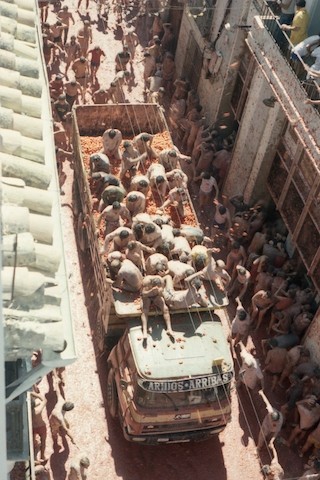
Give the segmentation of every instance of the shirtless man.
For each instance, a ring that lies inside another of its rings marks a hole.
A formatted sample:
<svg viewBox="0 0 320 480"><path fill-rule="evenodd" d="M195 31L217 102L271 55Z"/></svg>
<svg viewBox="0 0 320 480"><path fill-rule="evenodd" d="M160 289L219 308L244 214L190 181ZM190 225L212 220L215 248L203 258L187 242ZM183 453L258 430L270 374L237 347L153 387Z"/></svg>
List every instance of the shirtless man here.
<svg viewBox="0 0 320 480"><path fill-rule="evenodd" d="M122 40L123 45L127 45L131 57L130 60L131 64L134 59L136 50L136 48L139 44L139 38L132 28L125 30Z"/></svg>
<svg viewBox="0 0 320 480"><path fill-rule="evenodd" d="M187 201L187 194L185 189L183 188L175 187L169 191L167 200L163 203L161 207L159 207L159 210L163 211L166 207L173 206L177 209L178 214L181 219L185 217L184 205Z"/></svg>
<svg viewBox="0 0 320 480"><path fill-rule="evenodd" d="M115 230L120 227L120 219L123 219L127 224L130 223L131 219L130 213L128 209L127 209L125 205L118 202L113 202L113 204L106 207L101 213L98 219L97 225L98 232L103 219L105 222L105 234L107 235Z"/></svg>
<svg viewBox="0 0 320 480"><path fill-rule="evenodd" d="M72 65L72 70L74 71L75 77L75 78L81 86L82 92L82 101L84 101L86 91L86 87L89 68L89 66L88 62L84 56L81 56L81 57L75 60Z"/></svg>
<svg viewBox="0 0 320 480"><path fill-rule="evenodd" d="M236 295L240 300L244 296L247 290L251 276L249 271L244 268L243 266L239 265L236 266L237 277L231 283L231 287L228 293L230 297L236 293Z"/></svg>
<svg viewBox="0 0 320 480"><path fill-rule="evenodd" d="M120 130L116 129L108 129L103 133L102 137L103 145L103 153L111 157L113 157L117 160L121 159L119 148L122 141L122 134Z"/></svg>
<svg viewBox="0 0 320 480"><path fill-rule="evenodd" d="M144 70L143 76L144 78L144 89L146 92L148 78L155 72L156 67L156 63L155 59L149 52L145 52L143 56Z"/></svg>
<svg viewBox="0 0 320 480"><path fill-rule="evenodd" d="M132 191L127 195L126 200L126 206L128 211L132 218L137 215L137 214L142 213L145 211L146 201L145 195L141 192L137 191Z"/></svg>
<svg viewBox="0 0 320 480"><path fill-rule="evenodd" d="M256 330L260 327L266 313L272 306L274 302L271 295L271 291L261 290L254 294L251 300L252 306L251 316L252 318L252 322L256 322L255 321L257 317L257 321Z"/></svg>
<svg viewBox="0 0 320 480"><path fill-rule="evenodd" d="M203 141L200 145L200 156L195 168L195 177L199 176L202 172L209 171L211 170L211 167L215 152L215 150L214 146L208 143L204 142Z"/></svg>
<svg viewBox="0 0 320 480"><path fill-rule="evenodd" d="M64 85L66 97L66 100L69 104L71 109L74 104L75 103L79 103L79 97L82 93L82 89L80 83L75 80L67 81Z"/></svg>
<svg viewBox="0 0 320 480"><path fill-rule="evenodd" d="M122 154L121 163L120 178L122 181L128 170L131 176L135 174L140 165L140 162L144 162L147 158L147 154L146 152L141 155L139 154L138 150L134 148L132 142L125 140L123 143L124 150Z"/></svg>
<svg viewBox="0 0 320 480"><path fill-rule="evenodd" d="M171 249L171 254L179 257L179 259L183 256L188 256L188 258L191 254L191 248L189 243L187 239L182 233L180 229L173 229L173 237L174 235L173 241L174 243L172 251Z"/></svg>
<svg viewBox="0 0 320 480"><path fill-rule="evenodd" d="M59 385L56 383L54 386L57 396L58 400L56 404L49 417L49 421L53 442L53 447L55 451L58 446L58 436L63 437L68 436L73 444L75 444L73 437L70 430L69 423L65 417L66 413L74 409L74 404L70 402L66 402L62 395L61 396Z"/></svg>
<svg viewBox="0 0 320 480"><path fill-rule="evenodd" d="M161 228L157 225L153 223L147 223L144 228L144 230L143 235L141 239L141 243L154 248L157 248L162 242Z"/></svg>
<svg viewBox="0 0 320 480"><path fill-rule="evenodd" d="M265 359L265 363L264 372L270 373L272 376L272 384L271 391L274 391L275 387L282 372L285 367L286 363L287 354L287 350L283 348L276 347L269 350Z"/></svg>
<svg viewBox="0 0 320 480"><path fill-rule="evenodd" d="M63 36L63 41L64 45L66 44L69 30L71 21L72 21L74 26L75 22L74 18L72 14L68 9L68 5L64 5L61 10L57 13L57 17L62 23L64 27Z"/></svg>
<svg viewBox="0 0 320 480"><path fill-rule="evenodd" d="M70 468L67 480L87 480L87 469L90 465L90 461L89 461L88 457L87 457L83 455L73 460L70 464Z"/></svg>
<svg viewBox="0 0 320 480"><path fill-rule="evenodd" d="M34 446L36 446L37 438L37 434L40 439L40 461L46 461L45 454L47 432L47 428L45 419L43 417L44 410L46 406L47 402L45 397L39 393L33 391L30 393L31 397L32 417L33 439ZM37 461L37 458L34 459ZM36 448L35 453L36 455Z"/></svg>
<svg viewBox="0 0 320 480"><path fill-rule="evenodd" d="M154 135L144 132L142 132L134 137L133 139L133 143L134 147L138 150L140 154L147 153L149 159L154 158L158 157L157 156L156 152L154 151L152 147L152 143L154 136Z"/></svg>
<svg viewBox="0 0 320 480"><path fill-rule="evenodd" d="M116 277L116 281L114 282L113 287L123 290L131 292L138 292L141 290L143 278L142 274L138 267L131 261L125 258L119 265L119 269Z"/></svg>
<svg viewBox="0 0 320 480"><path fill-rule="evenodd" d="M151 189L155 191L159 194L162 201L163 201L164 197L169 186L166 176L165 170L162 164L154 163L150 165L147 171L147 176L149 180Z"/></svg>
<svg viewBox="0 0 320 480"><path fill-rule="evenodd" d="M151 255L150 255L146 261L146 271L147 275L158 275L162 277L163 277L168 274L168 261L167 257L160 253L155 253Z"/></svg>
<svg viewBox="0 0 320 480"><path fill-rule="evenodd" d="M241 350L240 354L242 361L241 367L239 371L239 376L236 385L238 389L241 385L245 385L248 389L253 390L259 387L263 389L264 387L264 378L258 362L252 354L248 352L242 342L240 342L240 346Z"/></svg>
<svg viewBox="0 0 320 480"><path fill-rule="evenodd" d="M119 227L114 231L107 235L105 238L104 246L101 254L105 254L110 253L116 250L119 251L125 251L129 242L135 239L132 230L127 227Z"/></svg>
<svg viewBox="0 0 320 480"><path fill-rule="evenodd" d="M90 164L90 176L94 173L100 172L104 172L108 174L110 173L110 161L107 155L104 154L100 152L91 155L89 160Z"/></svg>
<svg viewBox="0 0 320 480"><path fill-rule="evenodd" d="M137 191L142 192L146 198L148 194L150 189L150 182L147 176L145 175L139 175L139 174L132 177L130 185L130 191Z"/></svg>
<svg viewBox="0 0 320 480"><path fill-rule="evenodd" d="M95 78L96 80L98 70L100 66L101 61L101 57L106 57L106 55L102 49L97 45L94 45L89 51L88 49L87 56L91 55L90 66L90 74L93 82Z"/></svg>
<svg viewBox="0 0 320 480"><path fill-rule="evenodd" d="M240 341L245 345L248 337L251 324L251 319L249 314L244 308L240 300L237 296L235 300L237 304L236 313L231 325L231 338L234 339L234 348Z"/></svg>
<svg viewBox="0 0 320 480"><path fill-rule="evenodd" d="M112 203L116 201L121 203L122 202L124 198L126 193L122 185L115 185L111 184L104 188L104 189L101 194L101 199L99 205L99 211L102 212L102 211L107 205L111 205ZM106 179L110 176L108 174L104 174L102 173L102 175L106 175ZM93 175L97 175L102 172L97 172L99 173Z"/></svg>
<svg viewBox="0 0 320 480"><path fill-rule="evenodd" d="M267 413L262 422L259 434L257 446L257 451L261 450L263 446L269 439L269 443L278 436L282 427L283 423L283 416L278 410L274 409L265 395L261 389L259 393L266 405Z"/></svg>
<svg viewBox="0 0 320 480"><path fill-rule="evenodd" d="M65 45L66 61L65 74L67 77L67 73L70 66L76 59L80 58L81 54L81 48L79 42L77 42L75 34L70 37L70 42L66 43Z"/></svg>
<svg viewBox="0 0 320 480"><path fill-rule="evenodd" d="M166 171L170 171L174 169L177 169L179 162L181 165L182 161L192 162L191 161L191 157L186 155L184 155L175 147L173 148L168 148L161 151L158 156L158 160L164 167Z"/></svg>
<svg viewBox="0 0 320 480"><path fill-rule="evenodd" d="M220 291L224 291L225 286L219 272L216 267L216 262L212 254L215 253L215 249L206 249L207 257L207 263L204 268L203 268L186 279L189 281L194 278L198 277L202 280L206 280L214 283Z"/></svg>
<svg viewBox="0 0 320 480"><path fill-rule="evenodd" d="M172 276L173 280L173 286L175 289L179 289L186 288L184 280L195 272L194 268L190 265L179 260L171 260L168 262L168 266L169 274Z"/></svg>
<svg viewBox="0 0 320 480"><path fill-rule="evenodd" d="M244 248L238 242L234 242L231 247L231 249L227 256L226 261L226 269L230 275L232 279L235 278L236 274L236 266L239 265L244 265L246 260L246 253Z"/></svg>
<svg viewBox="0 0 320 480"><path fill-rule="evenodd" d="M143 251L149 254L153 254L155 253L155 249L142 244L143 243L133 240L128 243L127 248L125 252L125 255L127 259L132 261L139 269L143 274L145 274L146 268L144 255Z"/></svg>
<svg viewBox="0 0 320 480"><path fill-rule="evenodd" d="M302 399L296 402L296 406L299 413L299 424L294 427L286 444L290 448L293 442L298 443L300 439L304 436L305 432L309 430L316 425L320 418L320 406L315 395L308 395Z"/></svg>
<svg viewBox="0 0 320 480"><path fill-rule="evenodd" d="M170 189L175 188L182 188L187 189L188 181L188 177L181 169L177 168L166 173L166 177L169 183L169 185Z"/></svg>
<svg viewBox="0 0 320 480"><path fill-rule="evenodd" d="M83 27L78 30L77 39L80 45L81 50L81 54L85 57L87 56L88 48L89 48L89 44L92 43L92 29L89 20L85 20L83 24Z"/></svg>
<svg viewBox="0 0 320 480"><path fill-rule="evenodd" d="M110 101L108 100L112 100L112 94L110 90L111 89L107 89L101 88L92 93L92 100L94 104L106 104Z"/></svg>
<svg viewBox="0 0 320 480"><path fill-rule="evenodd" d="M151 305L154 304L161 312L165 321L167 334L172 338L174 338L174 336L171 325L171 319L169 310L165 302L164 297L164 289L165 283L163 278L158 275L147 275L143 280L142 284L141 299L141 306L142 314L141 312L142 329L144 344L146 347L147 333L148 317Z"/></svg>
<svg viewBox="0 0 320 480"><path fill-rule="evenodd" d="M197 278L190 282L187 277L185 281L187 285L187 289L181 290L174 290L173 280L170 274L164 277L165 283L164 294L164 298L167 305L173 310L182 309L188 308L195 304L198 304L202 307L208 307L209 303L206 293L201 280Z"/></svg>

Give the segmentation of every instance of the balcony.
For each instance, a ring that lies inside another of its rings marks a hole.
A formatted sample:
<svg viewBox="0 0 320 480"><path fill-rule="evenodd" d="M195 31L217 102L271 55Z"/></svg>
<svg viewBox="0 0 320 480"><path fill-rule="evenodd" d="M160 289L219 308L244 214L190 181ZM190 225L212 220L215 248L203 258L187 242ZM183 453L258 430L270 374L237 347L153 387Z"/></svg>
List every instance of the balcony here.
<svg viewBox="0 0 320 480"><path fill-rule="evenodd" d="M281 26L278 20L279 16L276 9L276 2L272 0L268 1L264 0L253 0L253 4L257 10L260 16L265 29L269 32L275 43L291 70L296 76L300 83L301 87L305 92L308 98L312 100L319 100L319 89L316 81L310 78L306 78L308 73L305 67L305 63L312 65L315 61L309 59L304 61L299 55L295 60L292 57L293 46L285 32L281 30ZM313 105L314 109L320 114L319 105Z"/></svg>

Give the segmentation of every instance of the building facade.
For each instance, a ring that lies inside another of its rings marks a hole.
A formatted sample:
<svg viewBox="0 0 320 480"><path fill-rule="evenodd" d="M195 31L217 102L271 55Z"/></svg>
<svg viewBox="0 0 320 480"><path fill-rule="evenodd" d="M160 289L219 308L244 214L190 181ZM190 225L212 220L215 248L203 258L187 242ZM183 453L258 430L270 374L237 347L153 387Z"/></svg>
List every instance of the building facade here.
<svg viewBox="0 0 320 480"><path fill-rule="evenodd" d="M246 202L252 204L260 200L270 203L280 214L288 232L287 241L287 252L298 261L307 279L318 293L318 302L320 290L320 217L319 212L320 190L320 119L318 106L305 103L309 99L318 99L318 91L314 79L310 78L301 59L292 59L292 45L279 28L279 17L272 4L263 0L245 0L241 2L229 0L188 2L182 17L176 58L177 74L188 78L193 88L197 89L207 119L218 128L236 132L230 168L223 187L223 194L229 198L235 195L243 195ZM305 340L316 360L320 362L319 337L320 315L319 308ZM319 2L310 0L306 6L310 16L308 36L318 34Z"/></svg>

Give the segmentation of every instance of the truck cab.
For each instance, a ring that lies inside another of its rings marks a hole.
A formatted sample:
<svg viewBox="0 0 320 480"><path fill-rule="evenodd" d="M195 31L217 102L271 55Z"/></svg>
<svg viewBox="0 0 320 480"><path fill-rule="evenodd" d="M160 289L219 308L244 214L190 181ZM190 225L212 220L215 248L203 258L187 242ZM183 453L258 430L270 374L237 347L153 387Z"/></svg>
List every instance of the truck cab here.
<svg viewBox="0 0 320 480"><path fill-rule="evenodd" d="M173 328L175 333L173 341L167 336L163 320L159 315L149 319L149 331L147 343L143 344L140 319L131 320L121 339L111 352L108 358L107 401L110 414L114 417L119 416L125 438L130 441L145 444L153 444L183 442L206 439L221 432L231 419L231 409L230 388L233 375L233 361L219 316L211 311L198 315L187 313L174 317Z"/></svg>

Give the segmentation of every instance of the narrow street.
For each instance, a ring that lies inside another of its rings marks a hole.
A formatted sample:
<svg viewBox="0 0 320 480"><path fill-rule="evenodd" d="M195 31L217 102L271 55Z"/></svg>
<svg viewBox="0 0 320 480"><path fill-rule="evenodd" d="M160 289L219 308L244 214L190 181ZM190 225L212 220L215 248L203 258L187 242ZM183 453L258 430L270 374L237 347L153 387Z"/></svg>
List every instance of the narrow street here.
<svg viewBox="0 0 320 480"><path fill-rule="evenodd" d="M255 444L259 433L258 412L260 420L264 415L264 406L260 398L255 397L253 403L245 391L239 397L234 389L232 396L232 421L220 436L204 442L156 446L141 446L127 442L123 437L119 423L111 419L107 412L105 400L106 386L106 356L99 353L92 334L96 312L96 303L94 287L91 280L90 259L78 253L73 225L72 194L73 171L68 164L63 166L67 177L63 187L65 194L61 199L61 205L67 267L72 305L78 360L66 369L65 390L65 400L74 402L76 408L67 415L76 444L74 446L68 439L68 445L58 453L53 453L51 437L48 432L46 453L53 480L62 480L66 479L70 463L78 454L86 454L90 460L88 475L89 480L115 480L121 478L125 480L230 480L247 479L258 480L263 477L260 471L262 464L271 462L267 450L263 450L262 460L256 455ZM77 32L85 19L90 20L93 34L93 44L97 44L105 51L106 57L98 73L100 87L108 88L114 76L114 60L117 53L122 49L121 36L121 29L116 28L114 13L110 11L109 29L105 32L98 28L96 3L90 0L89 14L85 14L85 1L80 8L80 13L76 12L77 4L75 0L64 1L73 15L76 23L70 28L69 36ZM138 45L134 68L134 85L123 87L129 102L144 102L142 69L142 45ZM41 392L47 394L49 415L54 405L55 395L45 379L40 385ZM224 320L224 325L227 335L229 327L229 318L226 312ZM55 23L55 15L50 10L48 22ZM229 312L231 317L235 309L232 304ZM287 458L288 467L291 461ZM86 100L90 103L90 96Z"/></svg>

